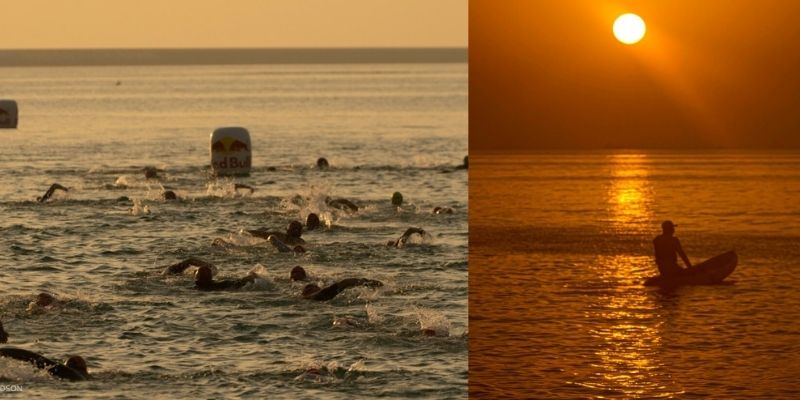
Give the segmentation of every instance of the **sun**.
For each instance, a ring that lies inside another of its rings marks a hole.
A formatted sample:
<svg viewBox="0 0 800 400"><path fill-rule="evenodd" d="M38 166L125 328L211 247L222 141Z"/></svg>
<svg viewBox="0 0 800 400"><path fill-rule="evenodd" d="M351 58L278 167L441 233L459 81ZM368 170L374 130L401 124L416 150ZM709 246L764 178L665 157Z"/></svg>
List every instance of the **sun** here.
<svg viewBox="0 0 800 400"><path fill-rule="evenodd" d="M625 44L630 45L637 43L644 37L646 30L645 24L641 17L632 13L627 13L618 17L613 24L613 32L615 37L621 42Z"/></svg>

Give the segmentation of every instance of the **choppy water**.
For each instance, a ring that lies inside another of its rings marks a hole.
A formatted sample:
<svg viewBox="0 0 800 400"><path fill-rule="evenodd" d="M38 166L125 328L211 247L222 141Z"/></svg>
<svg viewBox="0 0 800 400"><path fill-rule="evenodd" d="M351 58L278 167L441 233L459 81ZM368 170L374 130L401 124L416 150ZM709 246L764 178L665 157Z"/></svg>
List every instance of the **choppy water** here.
<svg viewBox="0 0 800 400"><path fill-rule="evenodd" d="M0 359L0 384L22 386L20 396L50 398L114 397L118 398L173 397L347 398L354 395L401 397L462 398L467 394L467 172L455 169L467 151L467 65L283 65L257 66L2 68L0 96L20 102L19 130L0 130L0 249L0 317L11 336L8 345L33 350L55 359L77 353L87 359L93 381L72 383L55 380L19 363ZM252 135L254 171L249 178L216 180L207 178L209 134L215 127L234 125L247 127ZM162 278L157 267L196 256L217 264L222 277L240 277L256 267L266 279L257 286L238 291L206 293L194 290L190 276ZM330 227L304 234L310 252L300 256L284 254L239 232L260 227L283 228L290 220L303 218L310 212L321 212ZM298 297L302 285L289 283L288 272L293 265L303 265L321 284L349 276L383 280L384 289L351 289L328 303L309 302ZM410 226L421 226L432 234L423 244L399 249L384 246ZM47 290L67 302L45 312L28 309L33 295ZM324 197L346 197L365 208L352 216L327 208ZM34 201L54 181L71 188L44 205ZM140 170L148 164L163 169L163 180L146 180ZM215 238L227 238L242 246L228 251L210 245ZM183 200L168 203L159 198L164 187L174 190ZM232 191L234 181L256 187L253 196ZM399 210L389 203L393 191L403 192L406 202ZM313 166L318 156L327 157L333 168L321 172ZM333 326L338 317L352 317L357 327ZM434 206L453 207L453 215L432 215ZM435 328L440 336L424 336L420 328ZM319 376L303 374L312 366L323 369ZM299 204L292 199L298 195L309 200Z"/></svg>
<svg viewBox="0 0 800 400"><path fill-rule="evenodd" d="M594 153L487 154L471 156L470 285L470 394L487 398L795 398L800 397L800 294L800 154L793 152L747 152L673 153L600 152ZM677 234L692 261L699 261L733 248L738 252L740 263L725 285L683 287L669 293L641 286L642 279L655 274L651 241L666 218L678 223Z"/></svg>

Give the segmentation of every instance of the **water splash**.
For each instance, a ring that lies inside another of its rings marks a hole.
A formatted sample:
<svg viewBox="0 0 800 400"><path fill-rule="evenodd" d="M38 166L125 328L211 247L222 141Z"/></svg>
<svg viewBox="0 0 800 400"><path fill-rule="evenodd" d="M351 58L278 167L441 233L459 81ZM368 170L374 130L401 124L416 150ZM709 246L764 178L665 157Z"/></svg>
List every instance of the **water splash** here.
<svg viewBox="0 0 800 400"><path fill-rule="evenodd" d="M435 310L421 307L415 307L414 310L416 314L421 331L427 335L436 336L449 336L450 333L451 323L443 313Z"/></svg>

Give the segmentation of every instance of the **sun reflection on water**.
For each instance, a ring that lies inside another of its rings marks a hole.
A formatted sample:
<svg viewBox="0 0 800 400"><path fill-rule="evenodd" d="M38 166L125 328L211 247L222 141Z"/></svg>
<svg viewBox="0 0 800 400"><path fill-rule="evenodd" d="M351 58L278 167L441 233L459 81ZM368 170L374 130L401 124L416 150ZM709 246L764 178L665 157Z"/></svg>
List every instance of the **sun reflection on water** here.
<svg viewBox="0 0 800 400"><path fill-rule="evenodd" d="M665 321L661 313L663 305L648 291L641 288L641 281L652 272L652 260L646 256L600 256L592 266L605 288L588 308L587 319L595 326L588 332L594 341L596 361L594 373L586 378L580 385L629 398L650 397L669 397L681 392L680 388L673 384L664 386L664 382L671 382L666 367L659 358L662 345L662 327Z"/></svg>
<svg viewBox="0 0 800 400"><path fill-rule="evenodd" d="M616 154L610 156L611 170L612 179L608 191L608 209L611 223L614 230L618 232L640 232L647 229L652 216L653 190L649 180L650 169L648 157L642 154Z"/></svg>

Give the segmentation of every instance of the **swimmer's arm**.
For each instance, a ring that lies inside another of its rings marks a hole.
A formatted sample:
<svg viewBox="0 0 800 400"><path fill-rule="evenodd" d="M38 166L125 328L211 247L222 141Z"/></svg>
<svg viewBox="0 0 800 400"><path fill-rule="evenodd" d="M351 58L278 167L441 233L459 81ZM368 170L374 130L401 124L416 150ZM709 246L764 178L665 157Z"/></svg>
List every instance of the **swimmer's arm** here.
<svg viewBox="0 0 800 400"><path fill-rule="evenodd" d="M56 190L60 190L67 191L69 190L65 187L57 183L53 183L43 196L39 198L38 199L39 202L44 202L48 200L53 194Z"/></svg>
<svg viewBox="0 0 800 400"><path fill-rule="evenodd" d="M169 266L164 270L164 274L178 274L182 273L191 266L204 267L215 269L214 265L205 261L195 258L189 258L180 262Z"/></svg>
<svg viewBox="0 0 800 400"><path fill-rule="evenodd" d="M240 189L249 189L251 194L254 193L254 188L248 185L244 184L237 184L239 183L235 184L234 188L237 192Z"/></svg>
<svg viewBox="0 0 800 400"><path fill-rule="evenodd" d="M264 239L268 239L269 236L278 233L276 232L270 232L265 228L260 228L262 229L254 230L246 230L249 234L255 237L263 238Z"/></svg>
<svg viewBox="0 0 800 400"><path fill-rule="evenodd" d="M340 291L351 287L360 286L378 287L383 286L383 283L379 281L361 278L348 278L340 281L335 284L339 287Z"/></svg>
<svg viewBox="0 0 800 400"><path fill-rule="evenodd" d="M276 236L275 235L271 235L266 239L280 252L292 252L293 250Z"/></svg>
<svg viewBox="0 0 800 400"><path fill-rule="evenodd" d="M682 248L682 247L679 240L675 237L676 246L676 250L678 254L684 262L688 269L692 267L691 263L689 259Z"/></svg>
<svg viewBox="0 0 800 400"><path fill-rule="evenodd" d="M37 368L41 369L52 368L60 365L60 364L36 353L26 350L14 348L0 348L0 357L6 357L15 359L20 361L29 362Z"/></svg>
<svg viewBox="0 0 800 400"><path fill-rule="evenodd" d="M322 289L309 298L318 301L325 301L333 299L337 295L344 289L340 288L338 283L335 283Z"/></svg>
<svg viewBox="0 0 800 400"><path fill-rule="evenodd" d="M423 229L419 228L412 227L407 229L398 241L398 244L403 243L404 243L408 240L411 235L416 234L420 234L418 235L424 236L426 232Z"/></svg>

